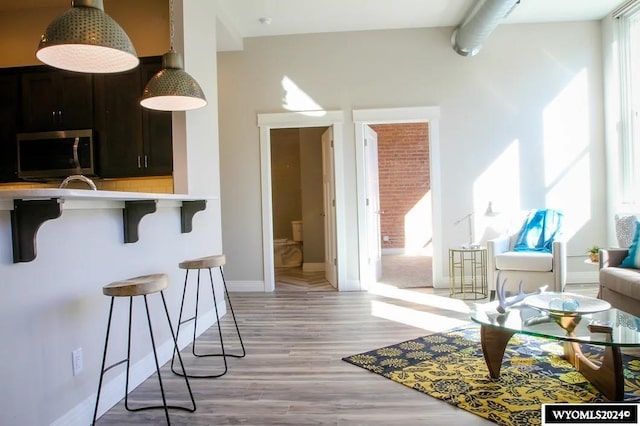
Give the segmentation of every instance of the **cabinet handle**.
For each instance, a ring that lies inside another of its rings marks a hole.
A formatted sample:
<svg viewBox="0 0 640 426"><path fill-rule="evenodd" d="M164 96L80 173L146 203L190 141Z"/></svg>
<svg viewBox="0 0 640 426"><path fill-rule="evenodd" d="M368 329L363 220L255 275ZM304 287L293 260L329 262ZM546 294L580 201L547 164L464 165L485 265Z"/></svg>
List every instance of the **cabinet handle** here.
<svg viewBox="0 0 640 426"><path fill-rule="evenodd" d="M148 168L148 157L146 154L144 157L144 167L147 168Z"/></svg>
<svg viewBox="0 0 640 426"><path fill-rule="evenodd" d="M56 122L56 111L52 111L52 122L55 126Z"/></svg>
<svg viewBox="0 0 640 426"><path fill-rule="evenodd" d="M58 112L59 124L63 124L62 112L60 109Z"/></svg>
<svg viewBox="0 0 640 426"><path fill-rule="evenodd" d="M138 168L141 168L141 157L139 154L137 157L137 164Z"/></svg>

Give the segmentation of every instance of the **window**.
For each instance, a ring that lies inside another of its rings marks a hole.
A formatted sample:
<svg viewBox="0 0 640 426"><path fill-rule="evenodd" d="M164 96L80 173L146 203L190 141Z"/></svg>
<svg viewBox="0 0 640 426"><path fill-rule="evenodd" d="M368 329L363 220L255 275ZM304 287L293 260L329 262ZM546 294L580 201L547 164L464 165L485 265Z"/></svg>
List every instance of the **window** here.
<svg viewBox="0 0 640 426"><path fill-rule="evenodd" d="M620 83L620 125L619 129L620 141L619 159L622 189L620 201L624 204L640 204L640 0L636 0L626 3L617 13L612 14L617 19L618 35Z"/></svg>

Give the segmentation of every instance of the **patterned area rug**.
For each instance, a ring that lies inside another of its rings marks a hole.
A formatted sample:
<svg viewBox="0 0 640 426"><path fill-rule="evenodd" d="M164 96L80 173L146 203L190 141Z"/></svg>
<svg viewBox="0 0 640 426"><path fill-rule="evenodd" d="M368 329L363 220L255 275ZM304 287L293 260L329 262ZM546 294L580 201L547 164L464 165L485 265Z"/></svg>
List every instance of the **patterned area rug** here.
<svg viewBox="0 0 640 426"><path fill-rule="evenodd" d="M586 379L561 357L563 353L561 343L525 335L514 335L507 346L503 360L500 378L496 380L490 378L482 353L478 326L472 325L442 333L438 333L344 358L345 361L373 372L492 421L501 425L520 425L541 424L541 403L567 402L571 403L608 401ZM640 396L640 358L624 355L626 399ZM583 353L597 361L601 353L601 348L583 345Z"/></svg>

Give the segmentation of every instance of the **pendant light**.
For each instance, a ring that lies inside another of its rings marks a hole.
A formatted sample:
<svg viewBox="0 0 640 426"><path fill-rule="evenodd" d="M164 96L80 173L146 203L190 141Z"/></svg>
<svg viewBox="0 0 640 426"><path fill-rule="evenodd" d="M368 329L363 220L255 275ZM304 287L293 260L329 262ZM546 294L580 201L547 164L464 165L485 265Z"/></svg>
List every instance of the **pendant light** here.
<svg viewBox="0 0 640 426"><path fill-rule="evenodd" d="M163 55L162 65L163 69L151 78L144 89L140 104L147 109L167 111L184 111L204 107L207 103L205 96L199 84L184 69L184 64L182 56L174 50L173 0L170 0L170 51Z"/></svg>
<svg viewBox="0 0 640 426"><path fill-rule="evenodd" d="M51 22L41 37L36 57L44 63L54 67L66 70L87 73L112 73L125 71L136 67L140 62L132 42L122 28L108 15L104 11L103 0L71 0L72 7Z"/></svg>

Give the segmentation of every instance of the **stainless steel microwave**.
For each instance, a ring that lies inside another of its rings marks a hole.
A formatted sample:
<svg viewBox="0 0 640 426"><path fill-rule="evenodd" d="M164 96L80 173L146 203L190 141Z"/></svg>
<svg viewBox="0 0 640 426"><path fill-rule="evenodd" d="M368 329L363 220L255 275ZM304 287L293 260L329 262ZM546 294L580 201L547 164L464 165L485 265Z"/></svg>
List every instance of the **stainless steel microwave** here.
<svg viewBox="0 0 640 426"><path fill-rule="evenodd" d="M17 134L17 155L18 177L26 179L51 178L65 177L74 174L95 175L94 137L91 129L85 130L76 130L24 133Z"/></svg>

